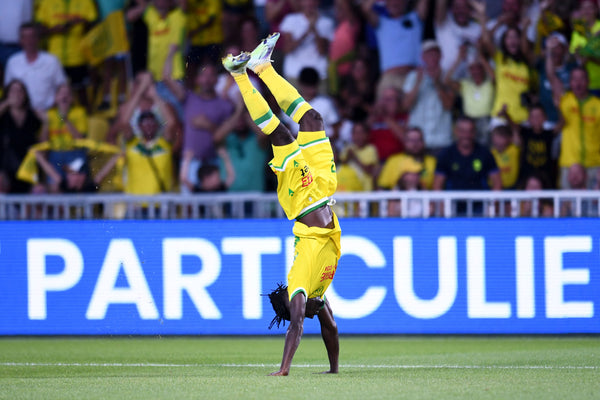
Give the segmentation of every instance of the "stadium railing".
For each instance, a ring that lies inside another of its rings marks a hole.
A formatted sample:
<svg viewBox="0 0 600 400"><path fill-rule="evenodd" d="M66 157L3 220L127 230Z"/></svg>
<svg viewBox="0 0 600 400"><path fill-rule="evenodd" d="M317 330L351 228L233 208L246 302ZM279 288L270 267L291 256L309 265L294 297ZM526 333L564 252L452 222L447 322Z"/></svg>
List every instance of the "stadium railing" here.
<svg viewBox="0 0 600 400"><path fill-rule="evenodd" d="M85 219L204 219L281 218L285 217L274 193L228 193L184 195L176 193L151 196L137 196L122 194L57 195L0 195L0 220L62 220ZM362 218L373 217L423 218L438 217L478 217L487 218L510 217L599 217L600 191L556 191L423 191L401 192L397 191L357 192L341 192L334 195L336 212L341 216Z"/></svg>

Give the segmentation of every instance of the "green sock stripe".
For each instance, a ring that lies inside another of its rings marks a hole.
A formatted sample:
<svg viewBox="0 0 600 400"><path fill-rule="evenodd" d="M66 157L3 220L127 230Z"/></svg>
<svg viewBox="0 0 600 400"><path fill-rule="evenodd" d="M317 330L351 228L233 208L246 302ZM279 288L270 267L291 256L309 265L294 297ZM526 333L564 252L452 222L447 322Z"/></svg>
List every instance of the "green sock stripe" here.
<svg viewBox="0 0 600 400"><path fill-rule="evenodd" d="M293 116L300 105L301 104L305 102L306 101L302 98L304 97L299 97L299 98L293 101L290 105L285 112L288 116L293 117Z"/></svg>
<svg viewBox="0 0 600 400"><path fill-rule="evenodd" d="M273 116L273 114L271 110L267 110L269 111L262 116L255 120L253 121L258 125L269 119Z"/></svg>

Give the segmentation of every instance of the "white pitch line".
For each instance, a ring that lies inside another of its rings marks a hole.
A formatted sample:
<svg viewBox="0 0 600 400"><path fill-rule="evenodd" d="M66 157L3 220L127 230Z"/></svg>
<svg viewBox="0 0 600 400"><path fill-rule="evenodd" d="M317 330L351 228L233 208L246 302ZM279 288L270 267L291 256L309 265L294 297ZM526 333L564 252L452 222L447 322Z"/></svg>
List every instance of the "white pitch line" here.
<svg viewBox="0 0 600 400"><path fill-rule="evenodd" d="M51 363L21 362L0 362L0 366L7 367L147 367L170 368L193 368L208 367L213 368L217 367L236 368L276 367L280 364L181 364L159 363ZM340 365L340 368L381 369L522 369L573 370L595 370L600 369L600 366L563 366L541 365L374 365L349 364L345 365ZM298 364L293 367L302 368L325 368L329 365L321 364Z"/></svg>

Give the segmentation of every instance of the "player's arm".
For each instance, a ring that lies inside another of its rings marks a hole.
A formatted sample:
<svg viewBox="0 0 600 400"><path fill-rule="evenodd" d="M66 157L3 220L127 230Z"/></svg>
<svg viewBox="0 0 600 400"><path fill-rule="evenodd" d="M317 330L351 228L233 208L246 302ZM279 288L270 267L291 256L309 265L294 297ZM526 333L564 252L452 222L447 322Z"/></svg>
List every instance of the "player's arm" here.
<svg viewBox="0 0 600 400"><path fill-rule="evenodd" d="M235 170L231 161L229 154L224 146L220 146L217 151L225 167L226 177L224 182L226 187L229 188L234 182L236 177Z"/></svg>
<svg viewBox="0 0 600 400"><path fill-rule="evenodd" d="M326 300L323 308L319 311L318 316L321 328L321 333L328 355L330 365L330 369L323 373L337 373L339 365L339 339L337 325L334 319L332 311L328 301Z"/></svg>
<svg viewBox="0 0 600 400"><path fill-rule="evenodd" d="M186 91L185 87L181 83L177 81L172 78L173 64L174 58L176 54L180 47L175 43L171 43L169 47L169 51L167 56L163 67L162 76L163 80L169 89L177 99L180 103L181 102L185 101L186 95Z"/></svg>
<svg viewBox="0 0 600 400"><path fill-rule="evenodd" d="M273 376L288 376L293 357L299 345L303 331L303 326L305 314L306 298L304 293L299 293L294 296L290 302L290 323L286 334L282 362L279 371L272 373Z"/></svg>
<svg viewBox="0 0 600 400"><path fill-rule="evenodd" d="M111 171L121 157L124 157L124 154L120 153L112 156L107 162L93 178L93 180L96 185L100 185L101 183Z"/></svg>
<svg viewBox="0 0 600 400"><path fill-rule="evenodd" d="M136 21L142 17L150 1L144 0L138 0L133 2L135 4L126 11L125 15L127 22L131 23Z"/></svg>
<svg viewBox="0 0 600 400"><path fill-rule="evenodd" d="M226 138L235 128L241 116L245 109L243 101L240 101L235 104L235 109L233 114L220 125L218 127L215 131L213 138L214 142L219 145L223 144Z"/></svg>

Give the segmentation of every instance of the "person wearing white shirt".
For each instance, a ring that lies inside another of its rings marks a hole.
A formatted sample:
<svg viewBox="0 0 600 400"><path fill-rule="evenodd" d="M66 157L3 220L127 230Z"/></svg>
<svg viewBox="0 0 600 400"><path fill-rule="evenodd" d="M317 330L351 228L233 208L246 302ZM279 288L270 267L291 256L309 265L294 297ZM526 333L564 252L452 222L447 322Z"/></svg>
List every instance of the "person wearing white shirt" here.
<svg viewBox="0 0 600 400"><path fill-rule="evenodd" d="M327 78L328 54L328 47L334 35L335 25L333 20L320 14L318 7L319 3L317 0L300 0L300 12L289 14L281 21L280 30L283 36L284 50L283 74L286 79L294 81L298 79L301 70L305 67L312 67L317 70L322 81Z"/></svg>
<svg viewBox="0 0 600 400"><path fill-rule="evenodd" d="M32 106L35 110L44 111L50 108L53 104L56 91L59 86L67 82L66 76L62 66L56 57L44 51L39 50L39 32L37 26L32 23L26 23L21 25L19 31L20 43L23 50L11 56L6 65L4 79L5 86L14 79L18 79L24 82L31 100Z"/></svg>
<svg viewBox="0 0 600 400"><path fill-rule="evenodd" d="M479 23L472 18L472 11L468 0L453 0L449 9L446 1L440 1L436 2L435 16L435 32L436 38L441 50L441 59L440 63L443 73L447 72L453 64L457 57L460 46L466 43L474 47L481 36L481 27ZM466 77L467 67L464 62L456 69L454 79Z"/></svg>

